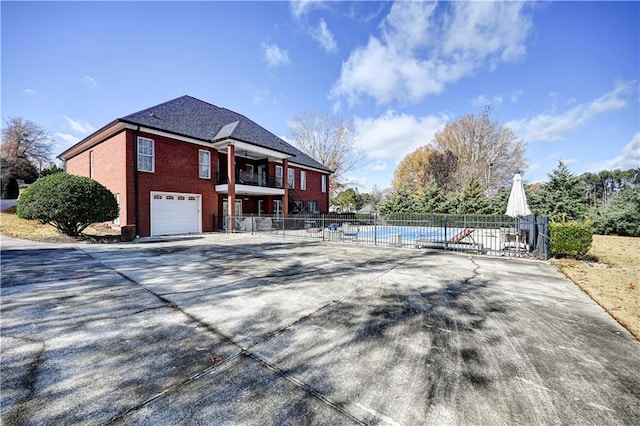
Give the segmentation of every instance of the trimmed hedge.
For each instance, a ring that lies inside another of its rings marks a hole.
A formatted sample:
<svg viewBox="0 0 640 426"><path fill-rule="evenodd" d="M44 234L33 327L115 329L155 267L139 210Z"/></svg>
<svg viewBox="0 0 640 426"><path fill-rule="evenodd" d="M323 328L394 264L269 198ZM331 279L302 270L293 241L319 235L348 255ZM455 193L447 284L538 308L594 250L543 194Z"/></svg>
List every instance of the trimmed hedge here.
<svg viewBox="0 0 640 426"><path fill-rule="evenodd" d="M17 215L24 219L35 219L41 222L50 224L66 235L73 236L78 236L92 223L109 221L117 218L119 209L116 198L108 189L93 179L62 173L56 173L39 180L30 186L20 197L17 204Z"/></svg>
<svg viewBox="0 0 640 426"><path fill-rule="evenodd" d="M550 240L550 252L551 256L583 256L588 253L591 247L593 234L594 233L591 224L582 222L571 221L569 222L552 222L549 224Z"/></svg>

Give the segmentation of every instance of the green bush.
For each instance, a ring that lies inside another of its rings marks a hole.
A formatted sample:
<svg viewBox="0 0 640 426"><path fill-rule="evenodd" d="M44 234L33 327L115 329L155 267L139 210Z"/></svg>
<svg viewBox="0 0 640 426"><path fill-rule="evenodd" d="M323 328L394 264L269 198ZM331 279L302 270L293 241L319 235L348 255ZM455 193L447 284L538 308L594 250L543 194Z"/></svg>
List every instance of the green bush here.
<svg viewBox="0 0 640 426"><path fill-rule="evenodd" d="M608 207L602 207L591 210L590 216L594 224L595 232L602 235L616 234L617 235L638 237L640 234L640 186L624 189L613 201Z"/></svg>
<svg viewBox="0 0 640 426"><path fill-rule="evenodd" d="M16 179L13 176L4 174L0 176L1 196L2 199L17 199L19 195L19 186Z"/></svg>
<svg viewBox="0 0 640 426"><path fill-rule="evenodd" d="M115 196L105 187L94 180L65 173L56 173L39 180L30 186L20 197L17 204L17 216L26 219L35 219L41 222L50 224L66 235L73 236L78 236L92 223L114 220L118 215L118 206Z"/></svg>
<svg viewBox="0 0 640 426"><path fill-rule="evenodd" d="M590 223L570 221L572 222L552 222L549 224L550 240L550 252L551 256L583 256L590 250L592 242L593 232L592 227Z"/></svg>

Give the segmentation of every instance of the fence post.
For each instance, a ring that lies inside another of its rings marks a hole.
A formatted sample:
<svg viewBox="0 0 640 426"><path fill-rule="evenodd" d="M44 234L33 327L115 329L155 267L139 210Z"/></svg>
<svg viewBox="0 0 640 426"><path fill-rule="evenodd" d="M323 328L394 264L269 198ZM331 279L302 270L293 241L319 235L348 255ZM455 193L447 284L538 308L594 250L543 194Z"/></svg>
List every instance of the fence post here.
<svg viewBox="0 0 640 426"><path fill-rule="evenodd" d="M325 233L325 214L322 214L321 219L321 227L322 237L322 241L325 241L325 237L324 239Z"/></svg>
<svg viewBox="0 0 640 426"><path fill-rule="evenodd" d="M373 216L374 228L374 246L377 246L377 213L371 213L375 216Z"/></svg>
<svg viewBox="0 0 640 426"><path fill-rule="evenodd" d="M284 239L285 237L285 225L286 217L283 213L282 216L282 233Z"/></svg>
<svg viewBox="0 0 640 426"><path fill-rule="evenodd" d="M444 241L445 239L444 246L445 250L449 249L448 248L448 239L447 230L448 220L448 216L444 216Z"/></svg>

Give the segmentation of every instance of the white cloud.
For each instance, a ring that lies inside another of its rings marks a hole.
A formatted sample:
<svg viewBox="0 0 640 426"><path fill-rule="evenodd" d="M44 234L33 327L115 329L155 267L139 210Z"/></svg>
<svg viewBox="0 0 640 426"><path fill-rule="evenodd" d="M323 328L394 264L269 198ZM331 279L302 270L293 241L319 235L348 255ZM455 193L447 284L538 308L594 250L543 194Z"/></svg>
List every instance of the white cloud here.
<svg viewBox="0 0 640 426"><path fill-rule="evenodd" d="M478 96L472 100L472 104L477 107L483 107L489 105L494 106L499 105L503 103L503 98L501 95L497 95L491 98L483 94Z"/></svg>
<svg viewBox="0 0 640 426"><path fill-rule="evenodd" d="M518 60L526 53L525 42L532 26L530 18L524 12L526 5L520 2L453 2L442 5L424 2L395 2L382 24L380 37L371 35L366 46L355 49L343 64L340 77L331 90L331 97L345 97L351 105L362 97L373 97L378 104L385 104L395 100L406 102L416 102L429 95L442 92L446 85L472 74L484 65L494 67L501 62Z"/></svg>
<svg viewBox="0 0 640 426"><path fill-rule="evenodd" d="M72 145L76 143L80 140L80 138L70 134L64 133L62 133L58 132L60 133L55 133L55 136L60 139L64 141L66 145Z"/></svg>
<svg viewBox="0 0 640 426"><path fill-rule="evenodd" d="M81 81L87 86L91 88L97 88L97 86L98 86L96 81L93 77L85 75L81 77Z"/></svg>
<svg viewBox="0 0 640 426"><path fill-rule="evenodd" d="M588 168L590 172L598 172L604 170L613 170L618 169L625 170L640 167L640 132L634 133L634 135L624 148L622 154L617 156L614 158L590 165Z"/></svg>
<svg viewBox="0 0 640 426"><path fill-rule="evenodd" d="M329 53L337 51L337 45L333 34L328 28L326 23L324 19L321 19L317 27L313 28L310 28L310 32L313 39L317 41L325 51L325 52Z"/></svg>
<svg viewBox="0 0 640 426"><path fill-rule="evenodd" d="M256 90L252 99L253 106L266 105L277 105L278 101L277 97L272 94L268 89L260 89Z"/></svg>
<svg viewBox="0 0 640 426"><path fill-rule="evenodd" d="M624 108L628 102L623 97L634 90L634 82L629 82L616 85L614 89L587 103L579 104L563 112L555 114L555 99L551 110L526 119L506 123L516 134L527 142L540 141L551 141L560 139L564 135L578 128L594 117L609 111Z"/></svg>
<svg viewBox="0 0 640 426"><path fill-rule="evenodd" d="M270 44L262 43L262 46L265 60L269 68L270 67L275 67L283 65L287 65L291 63L287 51L279 48L276 44Z"/></svg>
<svg viewBox="0 0 640 426"><path fill-rule="evenodd" d="M365 167L366 170L377 171L385 171L389 168L387 162L378 160L367 164Z"/></svg>
<svg viewBox="0 0 640 426"><path fill-rule="evenodd" d="M93 132L95 128L89 121L85 120L79 120L73 119L66 115L63 115L64 118L68 125L75 133L82 134L87 134Z"/></svg>
<svg viewBox="0 0 640 426"><path fill-rule="evenodd" d="M433 116L417 117L403 113L398 114L393 111L388 111L383 115L376 118L355 118L354 123L358 137L358 148L367 154L370 159L379 160L400 160L418 148L427 144L432 140L436 132L442 128L445 122L445 118Z"/></svg>
<svg viewBox="0 0 640 426"><path fill-rule="evenodd" d="M290 9L293 16L296 20L299 20L306 16L312 8L321 8L325 6L321 0L292 0L290 3Z"/></svg>
<svg viewBox="0 0 640 426"><path fill-rule="evenodd" d="M28 88L23 90L25 94L30 95L38 97L45 101L47 101L47 100L46 96L45 96L39 92L33 89Z"/></svg>

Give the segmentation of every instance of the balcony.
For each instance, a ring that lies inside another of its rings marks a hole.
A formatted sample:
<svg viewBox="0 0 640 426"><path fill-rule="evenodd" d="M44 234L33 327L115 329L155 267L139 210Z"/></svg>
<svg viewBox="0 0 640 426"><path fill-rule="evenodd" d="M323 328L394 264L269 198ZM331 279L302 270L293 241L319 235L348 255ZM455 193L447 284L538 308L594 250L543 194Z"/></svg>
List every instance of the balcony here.
<svg viewBox="0 0 640 426"><path fill-rule="evenodd" d="M235 192L239 195L284 195L283 180L282 178L260 176L255 173L249 173L245 171L236 171L235 182ZM215 186L216 192L226 194L228 193L228 178L226 173L218 173Z"/></svg>

